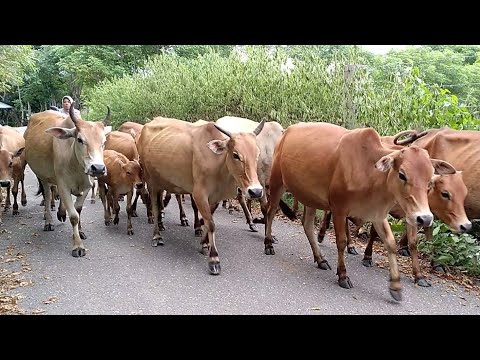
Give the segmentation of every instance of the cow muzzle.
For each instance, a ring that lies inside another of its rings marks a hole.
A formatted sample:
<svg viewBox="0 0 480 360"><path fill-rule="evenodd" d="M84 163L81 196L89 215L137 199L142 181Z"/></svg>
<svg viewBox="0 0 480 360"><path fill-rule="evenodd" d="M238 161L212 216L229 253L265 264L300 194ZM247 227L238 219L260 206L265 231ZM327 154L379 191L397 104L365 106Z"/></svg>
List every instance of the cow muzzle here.
<svg viewBox="0 0 480 360"><path fill-rule="evenodd" d="M247 188L247 197L253 199L258 199L262 197L263 195L263 188L261 187L252 187L254 186Z"/></svg>
<svg viewBox="0 0 480 360"><path fill-rule="evenodd" d="M10 187L11 182L9 181L11 180L1 180L0 182L0 186L3 187Z"/></svg>
<svg viewBox="0 0 480 360"><path fill-rule="evenodd" d="M432 225L433 221L433 215L431 212L427 213L422 213L418 212L411 215L413 216L407 217L407 222L413 225L420 226L422 227L425 226L427 227Z"/></svg>
<svg viewBox="0 0 480 360"><path fill-rule="evenodd" d="M106 175L106 166L103 164L92 164L89 168L87 174L91 176L97 177L99 176Z"/></svg>

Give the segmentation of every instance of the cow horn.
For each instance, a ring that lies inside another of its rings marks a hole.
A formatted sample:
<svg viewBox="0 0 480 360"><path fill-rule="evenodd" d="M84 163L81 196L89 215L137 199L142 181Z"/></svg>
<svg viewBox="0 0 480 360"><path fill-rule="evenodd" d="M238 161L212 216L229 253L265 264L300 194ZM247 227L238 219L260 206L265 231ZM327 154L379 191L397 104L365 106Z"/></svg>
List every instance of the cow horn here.
<svg viewBox="0 0 480 360"><path fill-rule="evenodd" d="M218 130L226 135L231 138L232 137L231 133L221 128L215 124L214 125L217 129Z"/></svg>
<svg viewBox="0 0 480 360"><path fill-rule="evenodd" d="M106 117L102 121L105 126L108 126L110 122L111 118L111 115L110 108L107 104L107 113Z"/></svg>
<svg viewBox="0 0 480 360"><path fill-rule="evenodd" d="M265 120L264 118L253 132L255 135L259 135L259 134L262 130L264 126L265 122Z"/></svg>
<svg viewBox="0 0 480 360"><path fill-rule="evenodd" d="M417 131L413 130L408 130L400 132L396 135L393 141L395 145L402 145L409 144L416 140L417 138ZM407 136L408 134L408 137L407 138L403 140L398 140L402 137Z"/></svg>
<svg viewBox="0 0 480 360"><path fill-rule="evenodd" d="M69 115L73 123L76 125L78 120L75 115L75 111L73 110L75 110L74 105L75 101L74 100L71 104L70 108L69 109Z"/></svg>

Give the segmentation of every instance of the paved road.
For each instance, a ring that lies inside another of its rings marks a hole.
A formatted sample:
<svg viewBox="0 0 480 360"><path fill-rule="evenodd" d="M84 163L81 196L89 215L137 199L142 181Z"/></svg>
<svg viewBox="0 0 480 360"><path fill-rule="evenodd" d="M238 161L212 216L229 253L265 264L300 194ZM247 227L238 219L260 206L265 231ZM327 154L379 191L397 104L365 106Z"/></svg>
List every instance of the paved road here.
<svg viewBox="0 0 480 360"><path fill-rule="evenodd" d="M346 266L355 288L348 290L338 287L335 271L322 271L312 262L311 251L301 226L280 220L275 222L274 231L280 239L275 256L264 256L262 232L251 233L239 212L229 215L225 209L219 208L215 215L217 227L217 245L221 259L222 273L218 276L209 275L206 257L199 252L200 246L193 233L193 227L180 227L175 200L168 206L166 216L165 247L151 248L152 225L147 224L144 204L139 203L139 217L133 219L135 236L127 236L126 216L123 202L119 226L105 227L103 220L103 212L100 200L92 205L87 199L82 215L83 229L89 238L85 242L88 251L84 258L74 258L70 255L72 230L69 222L61 223L55 220L55 232L43 232L43 208L39 206L41 198L34 196L37 186L36 180L27 166L26 183L28 205L20 208L20 215L13 217L10 211L4 215L0 235L0 267L9 270L30 270L20 274L30 285L11 290L10 294L22 294L19 306L28 314L39 311L48 314L480 314L480 298L462 290L452 291L451 284L436 283L430 288L417 288L409 278L402 276L404 302L397 303L388 295L388 271L377 267L365 269L361 264L361 256L347 255ZM330 240L321 245L332 267L336 267L336 249ZM191 207L186 205L187 216L192 219ZM8 258L18 260L5 263Z"/></svg>

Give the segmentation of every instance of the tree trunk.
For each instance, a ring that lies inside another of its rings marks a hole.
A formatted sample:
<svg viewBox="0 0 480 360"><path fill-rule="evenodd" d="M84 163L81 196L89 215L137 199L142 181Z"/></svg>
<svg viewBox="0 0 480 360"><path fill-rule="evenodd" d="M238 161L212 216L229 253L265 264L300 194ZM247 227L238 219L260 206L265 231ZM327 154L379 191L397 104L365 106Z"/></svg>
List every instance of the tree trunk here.
<svg viewBox="0 0 480 360"><path fill-rule="evenodd" d="M20 87L17 84L18 96L20 104L21 114L20 122L23 123L25 117L24 116L24 110L23 103L21 97Z"/></svg>

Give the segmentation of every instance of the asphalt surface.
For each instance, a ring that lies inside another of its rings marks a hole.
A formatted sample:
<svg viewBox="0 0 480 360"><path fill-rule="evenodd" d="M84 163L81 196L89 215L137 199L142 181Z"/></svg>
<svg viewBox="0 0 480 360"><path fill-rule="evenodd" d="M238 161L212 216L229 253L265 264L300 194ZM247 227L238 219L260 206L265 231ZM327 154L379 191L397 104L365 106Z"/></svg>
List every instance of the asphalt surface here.
<svg viewBox="0 0 480 360"><path fill-rule="evenodd" d="M82 214L82 227L88 238L84 240L87 252L84 258L71 257L72 231L69 221L62 223L55 218L55 232L44 232L43 207L38 206L42 197L36 197L37 181L27 166L26 177L27 206L19 209L21 215L13 216L11 210L3 214L3 224L0 229L0 267L8 271L18 271L29 285L10 290L9 295L21 295L18 305L25 313L64 314L331 314L480 314L480 298L449 282L435 281L431 288L417 287L410 278L402 275L403 302L395 302L388 292L388 270L377 267L366 268L361 265L362 256L346 255L347 271L355 288L348 290L338 287L335 271L337 261L336 248L332 241L325 241L321 246L325 256L334 270L326 271L319 269L313 262L310 247L301 226L281 220L276 220L273 229L280 241L275 246L276 256L264 255L263 225L259 225L259 233L250 232L241 212L231 215L221 207L215 212L216 236L222 271L218 277L208 273L207 257L200 253L199 238L194 237L193 213L187 197L185 208L191 226L182 228L176 203L173 198L166 210L166 230L162 234L165 240L165 246L151 247L153 226L147 223L145 207L139 200L138 217L133 219L134 236L127 236L125 203L121 202L120 224L104 226L102 203L98 197L95 204L91 204L88 195ZM374 253L374 261L380 259L380 255Z"/></svg>

